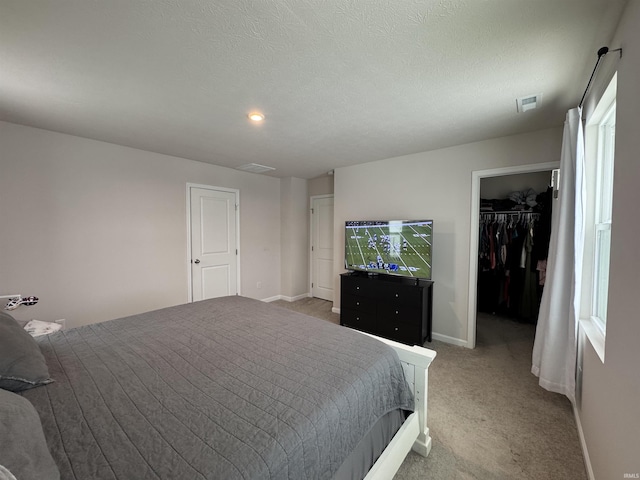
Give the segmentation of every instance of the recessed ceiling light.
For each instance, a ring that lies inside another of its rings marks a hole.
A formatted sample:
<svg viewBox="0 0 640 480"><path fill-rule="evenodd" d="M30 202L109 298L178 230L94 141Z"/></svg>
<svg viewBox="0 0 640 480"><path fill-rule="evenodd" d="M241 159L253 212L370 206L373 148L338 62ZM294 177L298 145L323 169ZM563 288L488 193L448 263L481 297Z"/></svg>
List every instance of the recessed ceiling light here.
<svg viewBox="0 0 640 480"><path fill-rule="evenodd" d="M248 117L249 119L255 122L259 122L263 121L265 117L264 114L257 112L253 112L248 115Z"/></svg>

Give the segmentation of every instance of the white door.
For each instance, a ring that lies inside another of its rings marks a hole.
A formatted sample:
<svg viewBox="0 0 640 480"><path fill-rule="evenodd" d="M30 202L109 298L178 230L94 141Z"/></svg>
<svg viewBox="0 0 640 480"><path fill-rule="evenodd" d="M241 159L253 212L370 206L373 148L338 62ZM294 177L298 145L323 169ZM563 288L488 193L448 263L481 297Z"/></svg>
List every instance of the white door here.
<svg viewBox="0 0 640 480"><path fill-rule="evenodd" d="M312 230L311 235L312 243L311 262L312 296L331 301L333 301L333 218L334 200L333 196L321 196L317 197L311 197L312 216L311 220Z"/></svg>
<svg viewBox="0 0 640 480"><path fill-rule="evenodd" d="M233 191L224 191L204 188L190 187L190 218L192 301L237 294L237 262L236 205L237 193Z"/></svg>

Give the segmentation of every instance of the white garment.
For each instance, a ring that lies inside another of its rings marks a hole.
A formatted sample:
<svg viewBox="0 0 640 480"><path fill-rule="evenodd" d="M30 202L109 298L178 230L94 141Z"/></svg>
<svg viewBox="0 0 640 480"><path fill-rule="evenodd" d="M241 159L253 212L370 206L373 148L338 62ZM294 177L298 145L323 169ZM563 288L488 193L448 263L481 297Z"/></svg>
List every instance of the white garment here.
<svg viewBox="0 0 640 480"><path fill-rule="evenodd" d="M575 379L577 339L584 240L584 142L581 115L581 109L576 108L568 111L565 122L561 157L559 198L554 201L552 213L552 224L545 286L542 297L532 357L532 373L539 377L539 384L547 390L563 394L573 401L575 397Z"/></svg>
<svg viewBox="0 0 640 480"><path fill-rule="evenodd" d="M62 325L57 323L49 322L45 322L33 319L27 323L24 327L25 330L34 337L51 334L61 329Z"/></svg>

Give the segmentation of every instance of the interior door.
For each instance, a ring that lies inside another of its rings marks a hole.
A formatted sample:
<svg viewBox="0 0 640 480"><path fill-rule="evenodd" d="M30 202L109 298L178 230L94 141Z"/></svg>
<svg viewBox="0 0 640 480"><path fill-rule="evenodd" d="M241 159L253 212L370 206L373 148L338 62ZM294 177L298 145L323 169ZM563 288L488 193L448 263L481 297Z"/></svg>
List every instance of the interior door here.
<svg viewBox="0 0 640 480"><path fill-rule="evenodd" d="M311 205L312 209L312 250L311 255L312 259L311 263L312 273L312 296L331 301L333 301L333 218L334 200L333 196L322 196L320 197L312 197Z"/></svg>
<svg viewBox="0 0 640 480"><path fill-rule="evenodd" d="M237 294L238 263L237 259L236 192L194 187L190 187L191 263L192 301Z"/></svg>

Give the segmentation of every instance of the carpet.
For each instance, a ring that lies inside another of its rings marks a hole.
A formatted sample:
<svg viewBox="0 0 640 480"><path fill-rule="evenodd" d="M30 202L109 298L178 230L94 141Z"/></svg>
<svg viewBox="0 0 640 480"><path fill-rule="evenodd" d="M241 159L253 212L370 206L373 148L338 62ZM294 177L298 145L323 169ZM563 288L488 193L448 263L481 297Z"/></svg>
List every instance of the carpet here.
<svg viewBox="0 0 640 480"><path fill-rule="evenodd" d="M398 480L450 479L461 480L553 480L557 479L586 480L587 476L571 404L565 396L543 390L530 372L535 326L488 314L477 313L477 346L473 350L436 341L424 345L439 353L430 369L428 422L433 443L428 459L411 452L394 478ZM306 298L295 302L277 301L274 304L339 324L339 315L331 312L332 303L314 298Z"/></svg>

